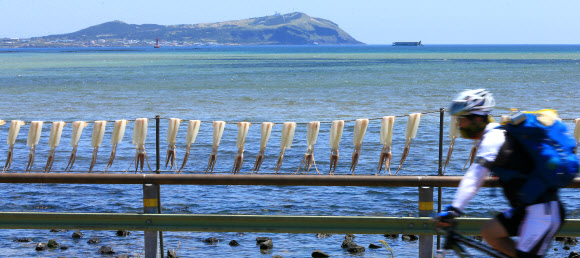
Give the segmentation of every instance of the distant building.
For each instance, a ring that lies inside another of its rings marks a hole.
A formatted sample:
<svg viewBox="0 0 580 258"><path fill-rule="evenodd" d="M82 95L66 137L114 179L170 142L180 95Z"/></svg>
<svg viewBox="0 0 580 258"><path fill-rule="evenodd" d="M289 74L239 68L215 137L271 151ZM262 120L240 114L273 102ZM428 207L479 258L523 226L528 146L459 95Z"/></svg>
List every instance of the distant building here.
<svg viewBox="0 0 580 258"><path fill-rule="evenodd" d="M421 41L417 41L419 42L394 42L393 41L392 46L422 46L422 45Z"/></svg>

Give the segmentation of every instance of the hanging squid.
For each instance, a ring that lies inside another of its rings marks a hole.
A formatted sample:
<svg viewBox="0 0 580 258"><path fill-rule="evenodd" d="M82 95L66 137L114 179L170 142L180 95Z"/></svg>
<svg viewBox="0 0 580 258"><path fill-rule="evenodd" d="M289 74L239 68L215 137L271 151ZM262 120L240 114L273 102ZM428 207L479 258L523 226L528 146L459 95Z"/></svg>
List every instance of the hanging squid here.
<svg viewBox="0 0 580 258"><path fill-rule="evenodd" d="M316 143L320 127L320 121L315 121L313 122L309 122L307 126L307 149L300 166L296 172L298 172L304 164L303 172L304 170L307 174L314 163L316 172L320 174L316 166L315 160L313 155L314 147L315 143Z"/></svg>
<svg viewBox="0 0 580 258"><path fill-rule="evenodd" d="M397 174L401 168L405 160L409 153L411 140L415 138L418 128L420 120L421 114L422 113L412 113L414 114L410 114L407 122L405 134L406 141L404 149L399 166L395 174Z"/></svg>
<svg viewBox="0 0 580 258"><path fill-rule="evenodd" d="M474 161L477 154L478 146L478 144L479 140L475 140L470 151L470 153L468 159L465 164L462 170L462 171L471 166ZM467 165L469 162L469 166Z"/></svg>
<svg viewBox="0 0 580 258"><path fill-rule="evenodd" d="M103 173L113 164L116 154L116 150L117 146L122 140L123 139L126 127L128 121L123 119L124 120L115 120L115 122L111 138L112 149L110 157L107 166L104 170Z"/></svg>
<svg viewBox="0 0 580 258"><path fill-rule="evenodd" d="M92 134L91 147L94 148L90 166L88 172L91 173L93 168L96 163L98 149L102 143L102 141L104 137L105 129L107 122L108 121L100 120L94 122L93 130Z"/></svg>
<svg viewBox="0 0 580 258"><path fill-rule="evenodd" d="M177 169L177 165L175 161L176 153L176 146L175 148L177 134L181 121L180 119L176 118L171 118L169 121L167 136L168 150L167 148L165 167L167 168L169 162L172 170L173 170Z"/></svg>
<svg viewBox="0 0 580 258"><path fill-rule="evenodd" d="M238 126L239 129L237 139L236 146L238 150L237 152L232 170L233 175L234 174L238 174L240 172L242 164L243 164L243 157L244 147L248 130L251 124L252 123L246 122L239 122L237 126Z"/></svg>
<svg viewBox="0 0 580 258"><path fill-rule="evenodd" d="M358 163L358 160L360 155L362 143L364 138L369 121L369 120L365 118L366 119L357 119L355 123L355 126L353 134L353 144L355 147L352 156L351 166L349 172L352 172L352 175L354 175L354 172Z"/></svg>
<svg viewBox="0 0 580 258"><path fill-rule="evenodd" d="M275 170L277 175L279 168L280 170L284 158L285 150L291 148L292 143L296 126L296 122L284 122L283 127L281 134L281 142L280 147L281 151L278 157Z"/></svg>
<svg viewBox="0 0 580 258"><path fill-rule="evenodd" d="M72 168L76 159L76 153L79 141L83 130L87 125L88 123L84 121L74 121L72 125L73 129L71 137L71 147L73 147L69 161L65 169L65 171L70 171Z"/></svg>
<svg viewBox="0 0 580 258"><path fill-rule="evenodd" d="M393 127L395 119L395 116L384 116L381 121L380 142L383 146L381 151L379 164L376 176L379 174L384 164L385 172L388 170L390 176L391 174L390 167L392 155L391 152L391 147L393 132Z"/></svg>
<svg viewBox="0 0 580 258"><path fill-rule="evenodd" d="M580 118L578 118L574 120L575 124L574 137L577 143L576 147L574 151L576 153L577 153L578 147L580 144Z"/></svg>
<svg viewBox="0 0 580 258"><path fill-rule="evenodd" d="M267 145L268 140L269 140L274 123L270 122L263 122L261 125L261 133L260 150L256 158L256 160L253 168L251 173L253 174L255 170L257 174L259 170L264 159L265 149Z"/></svg>
<svg viewBox="0 0 580 258"><path fill-rule="evenodd" d="M9 146L9 148L6 162L2 173L3 173L9 169L11 165L13 158L13 148L16 141L17 136L18 136L21 125L24 125L24 122L19 120L12 120L10 125L7 143Z"/></svg>
<svg viewBox="0 0 580 258"><path fill-rule="evenodd" d="M221 140L226 123L227 122L221 121L213 121L212 125L213 129L213 144L212 151L209 158L208 165L208 166L205 172L206 173L208 172L213 173L217 158L219 144Z"/></svg>
<svg viewBox="0 0 580 258"><path fill-rule="evenodd" d="M145 147L146 138L147 136L148 122L148 118L139 118L135 120L132 140L132 144L136 146L136 154L134 159L135 165L135 172L137 172L140 164L140 171L143 172L143 168L146 161L150 171L151 169L149 165Z"/></svg>
<svg viewBox="0 0 580 258"><path fill-rule="evenodd" d="M329 173L330 175L334 175L338 160L339 156L339 146L343 131L344 127L344 120L336 120L332 122L331 126L330 133L329 132L330 138L329 143L331 148L330 161L330 168Z"/></svg>
<svg viewBox="0 0 580 258"><path fill-rule="evenodd" d="M178 172L179 173L182 171L186 164L189 156L190 154L191 146L195 141L198 134L201 122L200 120L189 120L186 138L186 151L182 165Z"/></svg>
<svg viewBox="0 0 580 258"><path fill-rule="evenodd" d="M443 167L443 171L445 171L446 167L448 164L450 160L454 147L454 143L456 139L460 136L457 123L457 116L451 116L451 118L449 130L449 138L451 141L448 151L448 153Z"/></svg>
<svg viewBox="0 0 580 258"><path fill-rule="evenodd" d="M51 148L49 154L46 166L44 171L45 173L50 172L51 169L54 162L55 156L55 150L58 145L59 145L62 133L62 131L66 123L61 121L62 122L53 122L49 138L49 147Z"/></svg>
<svg viewBox="0 0 580 258"><path fill-rule="evenodd" d="M35 155L35 148L36 146L39 142L41 134L43 123L42 121L32 121L30 125L27 142L27 146L31 147L29 154L29 157L27 166L25 170L25 172L30 172L34 163Z"/></svg>

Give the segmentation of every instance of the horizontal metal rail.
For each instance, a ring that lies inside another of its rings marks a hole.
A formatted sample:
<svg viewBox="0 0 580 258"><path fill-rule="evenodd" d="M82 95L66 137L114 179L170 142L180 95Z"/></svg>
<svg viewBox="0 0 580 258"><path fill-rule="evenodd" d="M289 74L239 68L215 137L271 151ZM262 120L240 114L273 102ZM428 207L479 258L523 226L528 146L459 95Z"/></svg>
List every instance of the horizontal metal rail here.
<svg viewBox="0 0 580 258"><path fill-rule="evenodd" d="M281 185L304 186L407 186L411 187L416 186L443 186L456 187L461 177L454 177L448 176L444 177L434 176L378 176L318 175L232 175L228 174L224 175L208 174L79 174L19 173L9 174L5 173L0 175L0 183L48 183L71 184L148 184L171 185ZM495 181L491 178L490 182Z"/></svg>
<svg viewBox="0 0 580 258"><path fill-rule="evenodd" d="M338 175L225 175L203 174L76 174L22 173L5 173L0 175L0 183L47 183L70 184L148 184L171 185L280 185L303 186L372 186L405 187L431 186L436 187L457 187L462 177L458 176L360 176ZM500 186L497 178L485 178L484 187L495 187ZM567 188L580 188L580 178L576 178Z"/></svg>
<svg viewBox="0 0 580 258"><path fill-rule="evenodd" d="M280 216L258 215L209 215L187 214L129 214L125 213L117 214L89 213L52 213L0 212L0 229L57 229L114 230L159 231L188 231L211 232L259 232L282 233L342 233L365 234L424 234L429 235L436 234L433 220L428 217L372 217L350 216ZM458 231L468 235L478 235L481 227L485 221L490 220L485 218L458 218ZM561 236L580 236L580 220L576 219L567 220L559 234Z"/></svg>

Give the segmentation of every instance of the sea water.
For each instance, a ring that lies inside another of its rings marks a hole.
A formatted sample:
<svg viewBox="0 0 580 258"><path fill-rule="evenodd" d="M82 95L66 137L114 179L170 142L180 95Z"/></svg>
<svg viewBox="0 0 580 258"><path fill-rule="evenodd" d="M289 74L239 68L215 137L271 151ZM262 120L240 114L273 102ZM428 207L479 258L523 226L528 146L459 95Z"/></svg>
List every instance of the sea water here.
<svg viewBox="0 0 580 258"><path fill-rule="evenodd" d="M347 175L351 160L354 119L371 118L362 146L361 154L355 175L372 175L376 173L382 145L379 140L380 118L389 115L396 116L392 147L394 171L398 166L405 142L405 127L409 113L423 113L417 135L399 175L432 175L437 174L440 108L445 108L456 94L465 89L485 88L492 92L497 103L494 115L508 114L511 107L521 110L556 109L569 127L573 129L572 119L580 117L577 99L580 93L580 45L429 45L421 47L372 46L289 46L162 48L69 48L47 49L0 49L0 91L3 105L0 118L9 122L0 127L0 159L4 162L8 148L6 141L10 120L45 121L33 169L41 173L48 157L48 140L52 121L109 120L94 170L101 171L105 168L111 149L112 120L160 117L162 153L160 159L164 162L168 117L184 119L177 136L177 162L181 163L184 155L187 120L196 119L203 121L184 173L198 173L205 170L212 147L212 121L228 121L220 144L215 173L230 173L236 152L237 121L253 122L246 141L242 174L249 174L259 148L261 122L275 122L260 174L273 173L279 151L282 123L290 120L298 123L292 147L286 151L280 174L295 173L306 150L306 122L322 121L314 153L317 167L321 174L328 174L330 149L329 142L330 121L341 119L346 121L336 174ZM351 216L418 216L418 193L416 188L407 187L203 186L161 186L162 212L168 214L229 214ZM344 234L318 239L315 234L223 233L206 232L163 232L165 249L177 249L180 257L270 257L277 254L286 257L308 257L317 248L335 257L384 257L391 253L384 248L351 255L340 247ZM0 211L39 212L142 213L142 185L124 185L4 184L0 191ZM71 239L72 231L51 233L46 230L3 230L0 239L0 256L93 257L101 245L110 245L119 254L143 255L143 233L134 231L129 237L117 237L112 231L84 231L85 238L78 240ZM508 207L500 191L485 188L473 199L467 209L467 216L490 217ZM381 235L356 235L355 243L365 246L386 239L397 258L417 256L418 243L387 239ZM131 141L133 125L130 121L122 142L118 146L115 162L109 171L119 174L128 169L135 154ZM79 145L74 170L84 174L88 170L92 153L92 123L84 129ZM446 170L446 175L462 175L473 141L457 139L451 161ZM27 125L23 125L14 148L14 159L10 173L23 173L28 158ZM51 173L63 173L70 155L71 124L66 124ZM580 199L573 189L564 189L561 195L567 206L568 218L579 218ZM155 161L155 120L150 120L146 147L152 165ZM35 244L53 239L70 249L35 252ZM262 254L254 242L259 235L273 238L274 248ZM445 188L442 196L444 206L452 201L455 188ZM443 151L447 154L449 115L445 114ZM557 242L549 255L568 256ZM222 241L210 246L201 241L214 236ZM12 242L16 237L32 237L32 243ZM87 244L87 239L98 237L103 241L98 245ZM229 240L237 240L242 246L229 247ZM168 168L160 173L175 173Z"/></svg>

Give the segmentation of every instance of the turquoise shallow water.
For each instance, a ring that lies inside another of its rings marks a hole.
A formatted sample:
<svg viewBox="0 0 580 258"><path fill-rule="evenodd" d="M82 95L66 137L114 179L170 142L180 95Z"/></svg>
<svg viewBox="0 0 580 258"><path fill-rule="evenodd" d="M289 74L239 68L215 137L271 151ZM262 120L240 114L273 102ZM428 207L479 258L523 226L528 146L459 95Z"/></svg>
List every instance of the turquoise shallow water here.
<svg viewBox="0 0 580 258"><path fill-rule="evenodd" d="M446 107L455 94L466 88L485 88L493 92L498 104L496 115L507 114L510 108L529 110L555 108L572 129L572 118L580 117L577 101L580 81L580 45L461 46L442 45L418 47L362 46L334 47L223 47L160 49L0 49L0 87L4 104L0 119L58 121L131 119L161 115L162 160L164 155L167 118L199 119L203 122L185 173L205 170L212 143L212 129L209 121L252 122L246 143L245 161L241 173L249 173L259 148L259 122L299 122L292 148L286 151L282 173L295 172L306 149L306 122L323 121L314 154L320 171L326 174L328 167L330 121L338 119L347 120L340 148L340 158L336 174L347 174L353 149L352 143L354 118L372 118L364 140L357 174L375 174L381 147L379 142L380 120L374 119L387 115L396 115L393 143L393 163L398 164L403 149L406 114L424 112L419 128L400 175L427 175L436 173L438 161L439 108ZM417 216L417 190L412 188L326 187L162 186L163 213L376 216ZM334 256L352 256L340 248L343 236L318 239L312 234L285 234L165 232L166 247L179 248L183 257L217 256L268 257L277 254L287 257L308 257L314 249L320 249ZM0 190L5 199L0 205L2 211L90 212L141 212L141 187L106 185L10 185ZM87 231L87 239L75 242L69 237L73 232L49 233L43 230L5 230L0 240L3 255L21 254L46 257L69 256L93 256L98 247L85 244L89 237L98 236L119 253L139 254L142 249L142 234L136 231L128 238L115 237L114 232ZM491 216L507 207L500 193L485 189L469 206L469 216ZM235 157L237 126L228 123L220 144L216 172L230 172ZM131 141L133 124L130 122L111 171L125 171L135 154ZM10 242L16 236L33 237L38 242L54 238L70 246L69 250L37 253L33 244ZM458 139L446 174L460 175L471 146L471 141ZM75 170L88 171L91 154L91 124L84 131L79 145ZM281 124L276 124L269 142L261 173L273 171L279 150ZM29 125L24 125L15 144L14 173L25 169L28 151L25 140ZM57 174L65 168L70 150L71 124L65 127L53 169ZM46 123L37 150L35 169L41 170L47 160L50 125ZM415 256L419 245L415 242L389 241L397 257ZM113 125L109 123L95 170L104 170L111 149L110 138ZM574 191L566 189L563 193L571 218L578 218L580 201ZM269 253L261 254L253 242L256 236L271 236L276 247ZM0 126L0 158L6 158L8 125ZM183 122L178 135L178 163L183 158L186 126ZM358 244L366 246L385 238L380 235L362 235L355 238ZM150 122L146 149L154 154L154 125ZM388 253L384 248L374 251L368 249L361 257L383 257ZM199 241L211 236L223 239L218 245L209 246ZM449 203L455 189L444 189L444 204ZM234 238L243 245L234 249L226 244ZM450 143L445 130L444 154Z"/></svg>

